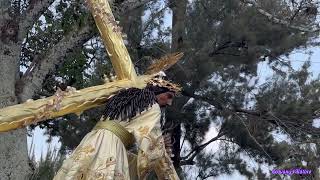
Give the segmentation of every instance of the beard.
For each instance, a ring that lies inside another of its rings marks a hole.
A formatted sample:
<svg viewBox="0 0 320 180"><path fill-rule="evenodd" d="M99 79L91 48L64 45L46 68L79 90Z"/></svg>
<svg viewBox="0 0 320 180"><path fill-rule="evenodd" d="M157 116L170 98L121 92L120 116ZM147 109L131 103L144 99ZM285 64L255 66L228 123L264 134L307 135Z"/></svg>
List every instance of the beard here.
<svg viewBox="0 0 320 180"><path fill-rule="evenodd" d="M161 110L162 109L164 109L168 106L166 105L160 105Z"/></svg>

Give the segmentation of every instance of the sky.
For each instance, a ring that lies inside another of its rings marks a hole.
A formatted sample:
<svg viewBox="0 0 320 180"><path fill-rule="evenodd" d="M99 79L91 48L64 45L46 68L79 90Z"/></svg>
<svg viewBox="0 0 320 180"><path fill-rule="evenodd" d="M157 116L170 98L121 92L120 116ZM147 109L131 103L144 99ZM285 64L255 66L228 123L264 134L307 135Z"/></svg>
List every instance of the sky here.
<svg viewBox="0 0 320 180"><path fill-rule="evenodd" d="M288 59L292 63L292 67L297 70L302 66L305 61L310 60L311 62L311 67L310 69L313 74L314 78L318 76L320 72L320 48L309 48L303 51L295 51L289 55ZM33 141L34 151L36 155L36 159L39 160L41 156L44 156L47 152L48 147L51 146L52 150L54 148L59 149L60 145L58 138L53 137L51 143L47 142L48 137L43 133L46 131L37 127L33 132L32 137L28 137L28 147L30 148ZM258 68L257 73L260 79L260 83L264 83L267 78L272 76L273 72L266 62L262 62L258 64ZM235 179L239 180L246 179L237 172L235 172L231 175L227 175L223 174L214 179L221 180ZM210 152L214 152L218 151L219 147L219 141L212 143L204 150ZM204 143L208 140L217 135L217 131L213 125L207 134ZM164 26L171 27L171 22L172 24L171 18L172 14L167 10L165 16ZM242 158L250 165L250 163L254 169L258 165L248 157L242 154ZM287 139L285 135L275 134L274 136L280 141ZM265 173L271 168L266 166L262 168ZM313 124L320 127L320 119ZM313 54L310 56L305 53L312 50ZM151 13L146 13L145 17L143 18L145 21L149 18L146 17Z"/></svg>

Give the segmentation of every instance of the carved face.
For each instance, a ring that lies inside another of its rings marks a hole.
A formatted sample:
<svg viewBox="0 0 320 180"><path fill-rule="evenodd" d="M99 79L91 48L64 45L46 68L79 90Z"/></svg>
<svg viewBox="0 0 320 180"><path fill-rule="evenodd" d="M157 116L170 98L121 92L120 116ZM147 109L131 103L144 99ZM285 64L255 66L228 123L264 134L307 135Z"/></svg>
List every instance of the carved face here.
<svg viewBox="0 0 320 180"><path fill-rule="evenodd" d="M164 107L170 105L168 106L172 105L172 101L174 97L174 93L172 92L166 92L164 93L158 94L157 97L156 95L157 101L160 106L160 107Z"/></svg>

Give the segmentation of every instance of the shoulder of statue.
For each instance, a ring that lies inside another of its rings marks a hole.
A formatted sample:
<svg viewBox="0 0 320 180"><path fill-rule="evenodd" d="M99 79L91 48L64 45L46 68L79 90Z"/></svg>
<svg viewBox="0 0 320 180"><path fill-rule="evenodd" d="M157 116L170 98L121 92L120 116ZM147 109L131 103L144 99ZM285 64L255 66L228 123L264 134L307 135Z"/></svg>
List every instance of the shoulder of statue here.
<svg viewBox="0 0 320 180"><path fill-rule="evenodd" d="M156 103L152 105L151 109L155 111L159 111L157 112L161 113L161 109L158 103Z"/></svg>

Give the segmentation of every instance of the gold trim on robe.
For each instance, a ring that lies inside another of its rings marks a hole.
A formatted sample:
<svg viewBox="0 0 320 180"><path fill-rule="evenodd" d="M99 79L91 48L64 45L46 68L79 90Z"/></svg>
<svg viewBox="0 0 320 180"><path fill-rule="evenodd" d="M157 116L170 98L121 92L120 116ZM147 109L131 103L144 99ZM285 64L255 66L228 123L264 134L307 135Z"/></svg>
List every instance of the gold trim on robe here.
<svg viewBox="0 0 320 180"><path fill-rule="evenodd" d="M101 129L105 129L110 131L116 135L118 137L119 137L125 146L127 148L128 148L134 144L135 140L133 135L129 132L121 125L117 122L106 119L106 120L101 121L97 123L93 130Z"/></svg>

